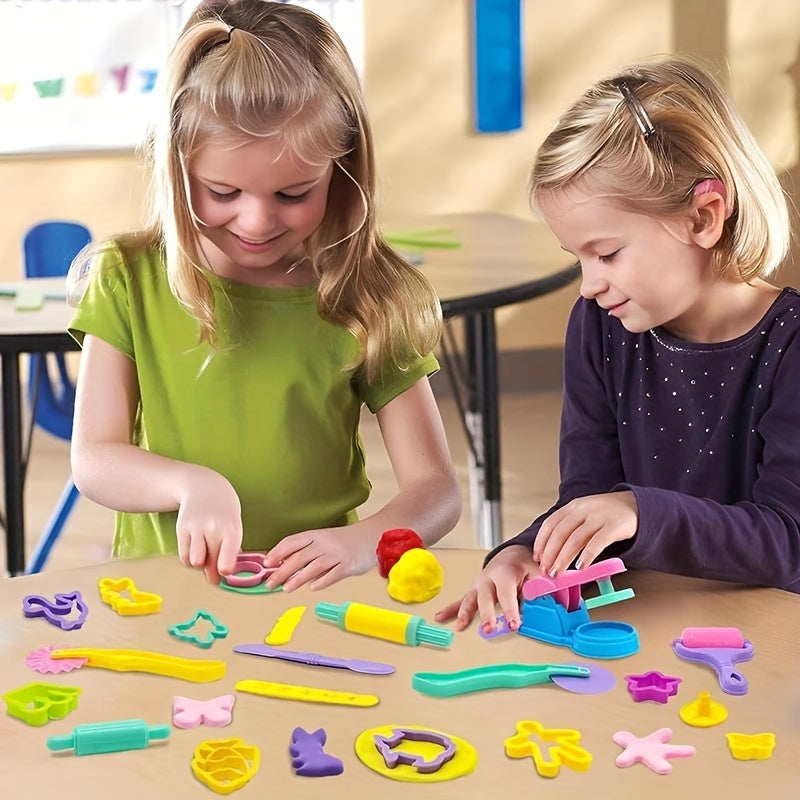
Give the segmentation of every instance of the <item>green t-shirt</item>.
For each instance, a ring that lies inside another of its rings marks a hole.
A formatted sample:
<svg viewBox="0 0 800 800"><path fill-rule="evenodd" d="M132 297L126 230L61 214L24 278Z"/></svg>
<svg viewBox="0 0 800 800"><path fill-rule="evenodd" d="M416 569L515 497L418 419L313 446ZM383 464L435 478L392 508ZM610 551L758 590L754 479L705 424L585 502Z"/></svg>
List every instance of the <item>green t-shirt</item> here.
<svg viewBox="0 0 800 800"><path fill-rule="evenodd" d="M345 367L357 356L357 340L347 329L323 321L317 313L315 288L259 288L211 276L220 335L220 349L212 355L208 345L198 345L198 325L171 293L160 252L139 247L114 245L100 256L69 329L80 344L88 333L109 343L134 361L140 392L133 442L149 451L216 470L230 481L241 500L244 550L265 550L293 532L352 523L371 489L358 427L363 402L373 413L439 366L432 354L405 368L388 367L371 383L364 382L360 371ZM113 552L117 558L176 552L176 512L139 514L117 513Z"/></svg>

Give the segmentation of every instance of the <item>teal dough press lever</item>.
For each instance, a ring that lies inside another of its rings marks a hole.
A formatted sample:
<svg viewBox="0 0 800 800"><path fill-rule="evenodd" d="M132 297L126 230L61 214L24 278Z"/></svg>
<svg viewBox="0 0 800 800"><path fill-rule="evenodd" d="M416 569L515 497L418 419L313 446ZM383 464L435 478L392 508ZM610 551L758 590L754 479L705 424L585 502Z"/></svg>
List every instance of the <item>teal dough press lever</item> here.
<svg viewBox="0 0 800 800"><path fill-rule="evenodd" d="M510 663L484 666L451 673L421 672L414 674L412 678L412 688L423 694L440 697L447 697L495 688L518 688L550 682L553 677L562 676L585 678L590 677L590 668L581 666L540 664L536 665Z"/></svg>

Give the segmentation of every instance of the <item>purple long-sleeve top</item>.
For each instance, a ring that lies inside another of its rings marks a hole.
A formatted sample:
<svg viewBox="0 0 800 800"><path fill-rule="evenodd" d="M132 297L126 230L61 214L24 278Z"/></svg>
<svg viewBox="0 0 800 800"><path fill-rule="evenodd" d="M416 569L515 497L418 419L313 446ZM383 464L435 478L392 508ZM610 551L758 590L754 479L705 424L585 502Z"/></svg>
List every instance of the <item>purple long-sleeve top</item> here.
<svg viewBox="0 0 800 800"><path fill-rule="evenodd" d="M486 561L511 543L532 547L542 521L553 511L577 497L624 490L634 493L638 507L638 530L632 539L609 546L601 557L622 556L626 566L800 591L800 292L785 288L758 325L746 334L725 343L700 344L683 341L658 328L639 334L631 333L592 301L579 299L572 310L566 335L564 390L559 453L561 478L557 503L517 536L494 549Z"/></svg>

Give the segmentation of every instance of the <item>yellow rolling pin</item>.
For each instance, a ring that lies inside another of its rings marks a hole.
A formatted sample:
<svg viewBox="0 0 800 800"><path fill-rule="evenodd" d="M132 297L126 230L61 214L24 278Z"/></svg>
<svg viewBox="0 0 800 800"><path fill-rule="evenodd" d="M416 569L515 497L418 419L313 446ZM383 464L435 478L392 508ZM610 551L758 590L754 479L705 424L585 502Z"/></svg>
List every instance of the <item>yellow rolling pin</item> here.
<svg viewBox="0 0 800 800"><path fill-rule="evenodd" d="M315 608L315 614L319 619L335 622L341 629L403 644L416 646L423 643L443 647L449 646L453 638L453 632L446 628L426 623L422 617L402 612L375 607L355 602L346 602L338 605L319 601Z"/></svg>

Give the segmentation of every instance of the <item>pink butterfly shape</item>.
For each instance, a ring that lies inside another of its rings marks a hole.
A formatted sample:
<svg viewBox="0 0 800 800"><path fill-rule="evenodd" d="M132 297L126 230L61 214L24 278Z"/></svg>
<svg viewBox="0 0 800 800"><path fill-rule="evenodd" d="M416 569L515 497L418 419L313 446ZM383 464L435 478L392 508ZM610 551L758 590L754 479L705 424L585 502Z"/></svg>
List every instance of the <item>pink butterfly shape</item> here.
<svg viewBox="0 0 800 800"><path fill-rule="evenodd" d="M184 729L196 728L202 724L213 727L223 727L229 725L232 720L232 710L235 700L234 695L223 695L207 701L201 701L179 696L173 696L173 723L176 727Z"/></svg>

